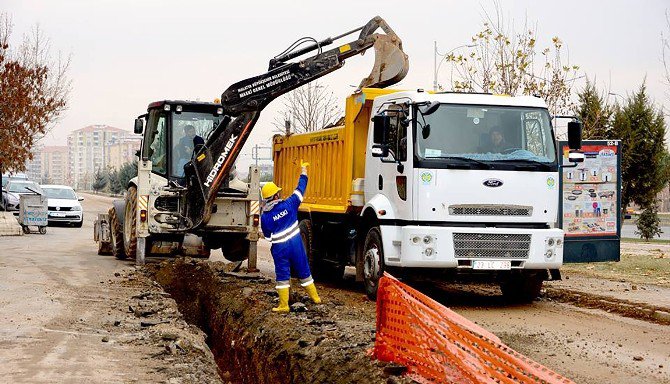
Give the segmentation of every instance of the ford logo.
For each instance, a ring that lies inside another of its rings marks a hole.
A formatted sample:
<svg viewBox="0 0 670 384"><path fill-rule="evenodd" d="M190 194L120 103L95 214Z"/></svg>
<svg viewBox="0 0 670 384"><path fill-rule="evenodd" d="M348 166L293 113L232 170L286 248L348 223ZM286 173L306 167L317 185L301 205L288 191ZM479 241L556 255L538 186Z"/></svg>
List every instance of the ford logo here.
<svg viewBox="0 0 670 384"><path fill-rule="evenodd" d="M503 181L498 179L490 178L492 179L488 179L484 180L483 185L487 187L493 187L491 188L498 187L499 187L503 185Z"/></svg>

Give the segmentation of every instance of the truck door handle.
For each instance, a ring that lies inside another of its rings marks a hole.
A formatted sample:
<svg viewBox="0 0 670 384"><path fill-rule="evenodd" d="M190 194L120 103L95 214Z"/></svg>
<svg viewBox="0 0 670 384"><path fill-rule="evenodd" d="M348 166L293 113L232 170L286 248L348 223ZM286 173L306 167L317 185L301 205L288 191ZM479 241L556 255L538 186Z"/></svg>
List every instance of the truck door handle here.
<svg viewBox="0 0 670 384"><path fill-rule="evenodd" d="M378 180L378 189L381 190L383 189L383 179L382 175L379 175Z"/></svg>

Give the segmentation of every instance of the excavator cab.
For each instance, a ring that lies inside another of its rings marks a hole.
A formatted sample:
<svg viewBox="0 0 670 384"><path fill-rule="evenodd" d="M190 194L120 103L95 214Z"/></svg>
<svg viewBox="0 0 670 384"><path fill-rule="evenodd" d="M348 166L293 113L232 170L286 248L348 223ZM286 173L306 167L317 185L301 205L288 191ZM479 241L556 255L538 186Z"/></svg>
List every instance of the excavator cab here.
<svg viewBox="0 0 670 384"><path fill-rule="evenodd" d="M143 133L143 143L140 154L142 161L152 160L152 173L165 178L180 185L184 185L185 181L184 166L202 146L223 119L223 111L220 105L213 103L163 100L151 103L147 109L147 113L137 118L135 124L135 133ZM146 120L146 129L142 129L144 125Z"/></svg>

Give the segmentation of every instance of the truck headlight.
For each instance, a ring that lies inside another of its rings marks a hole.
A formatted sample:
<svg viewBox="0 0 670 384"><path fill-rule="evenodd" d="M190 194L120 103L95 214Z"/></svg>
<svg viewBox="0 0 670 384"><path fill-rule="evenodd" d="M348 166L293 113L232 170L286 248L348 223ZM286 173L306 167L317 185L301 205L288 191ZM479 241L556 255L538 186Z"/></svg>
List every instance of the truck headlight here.
<svg viewBox="0 0 670 384"><path fill-rule="evenodd" d="M553 257L554 253L552 250L547 250L545 253L545 258L547 259L551 259Z"/></svg>
<svg viewBox="0 0 670 384"><path fill-rule="evenodd" d="M423 239L424 244L430 244L432 241L433 240L431 236L427 235L428 236L424 236Z"/></svg>
<svg viewBox="0 0 670 384"><path fill-rule="evenodd" d="M563 239L558 238L557 240L556 238L556 246L558 247L562 246L563 242Z"/></svg>
<svg viewBox="0 0 670 384"><path fill-rule="evenodd" d="M81 206L75 206L70 210L75 211L80 211L82 210Z"/></svg>
<svg viewBox="0 0 670 384"><path fill-rule="evenodd" d="M413 244L418 244L421 240L422 239L418 236L413 236L411 240Z"/></svg>
<svg viewBox="0 0 670 384"><path fill-rule="evenodd" d="M432 256L434 252L433 248L426 248L424 252L427 257L428 257Z"/></svg>
<svg viewBox="0 0 670 384"><path fill-rule="evenodd" d="M547 243L548 246L550 247L554 246L555 242L554 238L548 238Z"/></svg>

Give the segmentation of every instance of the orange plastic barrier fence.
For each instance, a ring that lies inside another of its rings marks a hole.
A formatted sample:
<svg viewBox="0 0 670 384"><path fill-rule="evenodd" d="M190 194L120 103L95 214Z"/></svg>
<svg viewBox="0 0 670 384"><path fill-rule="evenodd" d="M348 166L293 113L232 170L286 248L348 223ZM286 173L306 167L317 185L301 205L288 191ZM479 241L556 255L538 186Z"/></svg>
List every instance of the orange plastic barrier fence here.
<svg viewBox="0 0 670 384"><path fill-rule="evenodd" d="M377 297L376 341L373 352L374 357L383 361L391 361L407 366L409 377L420 383L572 383L572 381L525 357L502 343L496 336L412 288L400 282L386 272L380 280Z"/></svg>

